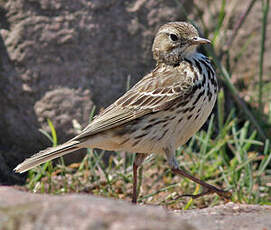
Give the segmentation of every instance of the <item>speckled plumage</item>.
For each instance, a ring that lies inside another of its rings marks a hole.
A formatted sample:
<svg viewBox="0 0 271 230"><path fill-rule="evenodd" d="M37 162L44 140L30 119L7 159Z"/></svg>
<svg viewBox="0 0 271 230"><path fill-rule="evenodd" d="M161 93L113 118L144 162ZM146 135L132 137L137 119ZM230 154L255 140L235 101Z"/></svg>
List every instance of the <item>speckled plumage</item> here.
<svg viewBox="0 0 271 230"><path fill-rule="evenodd" d="M148 153L166 154L170 167L177 173L184 175L179 169L174 156L176 148L187 142L190 137L202 126L211 112L216 100L218 87L214 70L208 58L201 54L195 51L198 44L210 42L208 40L199 38L197 30L190 24L182 22L172 22L162 26L159 30L155 37L153 45L153 54L154 58L157 62L155 69L144 77L133 87L115 102L96 117L80 134L69 141L55 148L51 148L42 151L28 159L16 167L15 171L22 172L34 167L39 164L81 148L99 148L107 150L122 150L137 153L136 160L134 164L134 178L136 176L137 168L143 161ZM208 187L203 181L201 185L207 187L208 193L215 192L222 196L226 196L223 191L212 186ZM133 198L133 202L136 202L136 195L134 190ZM133 185L136 187L136 177Z"/></svg>

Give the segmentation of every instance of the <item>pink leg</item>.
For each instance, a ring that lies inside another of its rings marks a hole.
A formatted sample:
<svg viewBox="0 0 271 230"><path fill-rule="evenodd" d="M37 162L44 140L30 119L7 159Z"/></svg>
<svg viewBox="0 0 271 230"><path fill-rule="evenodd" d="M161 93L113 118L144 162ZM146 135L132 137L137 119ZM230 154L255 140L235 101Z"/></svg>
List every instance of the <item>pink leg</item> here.
<svg viewBox="0 0 271 230"><path fill-rule="evenodd" d="M137 153L133 164L133 188L132 203L136 204L137 202L138 193L137 188L137 173L138 167L142 164L144 160L147 156L146 154L141 154Z"/></svg>

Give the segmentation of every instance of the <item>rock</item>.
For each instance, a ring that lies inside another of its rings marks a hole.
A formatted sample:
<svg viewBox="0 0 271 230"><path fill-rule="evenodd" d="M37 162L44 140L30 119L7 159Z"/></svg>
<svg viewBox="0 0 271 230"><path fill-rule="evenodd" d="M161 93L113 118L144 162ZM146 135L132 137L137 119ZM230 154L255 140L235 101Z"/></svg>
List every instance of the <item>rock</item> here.
<svg viewBox="0 0 271 230"><path fill-rule="evenodd" d="M84 128L88 122L88 115L94 102L99 109L108 105L126 91L127 77L131 75L131 85L137 81L153 67L151 50L152 40L157 28L162 24L170 20L184 20L183 16L179 14L179 9L174 2L167 1L143 0L124 1L120 0L96 0L92 1L80 0L75 1L43 0L9 0L0 2L0 53L1 57L0 70L0 102L1 106L0 121L0 149L9 149L4 156L10 170L23 159L37 151L50 145L49 141L37 130L41 128L48 130L47 118L51 119L61 140L66 140L76 133L72 128L72 119L76 119ZM191 1L184 0L188 10L191 8ZM57 105L63 99L65 100Z"/></svg>
<svg viewBox="0 0 271 230"><path fill-rule="evenodd" d="M161 207L145 207L135 206L126 202L96 197L89 195L66 195L62 196L40 195L17 191L14 189L6 187L0 187L0 228L3 229L56 229L87 229L104 230L108 229L117 230L135 229L146 230L150 230L154 229L161 230L165 229L178 230L194 230L195 228L183 220L168 214L168 212Z"/></svg>
<svg viewBox="0 0 271 230"><path fill-rule="evenodd" d="M54 126L59 128L56 131L59 138L61 139L57 141L61 143L65 141L63 137L73 138L75 130L71 121L76 118L79 118L80 121L88 121L90 114L90 108L92 107L92 103L90 99L90 94L88 90L85 90L83 93L80 89L76 90L62 87L58 89L48 90L45 94L40 100L35 103L34 108L35 113L38 118L38 122L42 125L41 128L50 134L50 129L47 123L47 119L54 120Z"/></svg>
<svg viewBox="0 0 271 230"><path fill-rule="evenodd" d="M271 227L271 222L270 218L271 210L271 205L257 205L237 204L230 202L230 203L209 208L198 210L199 209L184 211L176 211L175 213L177 217L181 217L189 223L193 225L197 229L207 229L212 230L219 229L234 230L239 229L239 230L270 229Z"/></svg>
<svg viewBox="0 0 271 230"><path fill-rule="evenodd" d="M151 206L136 206L124 201L103 198L82 194L60 195L50 195L32 194L28 192L22 192L10 187L0 187L0 229L69 229L122 230L128 229L141 230L150 230L155 229L160 230L164 229L177 230L187 230L206 229L210 230L221 229L233 230L240 229L252 230L257 229L271 229L271 224L270 218L271 212L271 207L269 206L235 204L231 203L201 210L179 211L169 211L161 207Z"/></svg>

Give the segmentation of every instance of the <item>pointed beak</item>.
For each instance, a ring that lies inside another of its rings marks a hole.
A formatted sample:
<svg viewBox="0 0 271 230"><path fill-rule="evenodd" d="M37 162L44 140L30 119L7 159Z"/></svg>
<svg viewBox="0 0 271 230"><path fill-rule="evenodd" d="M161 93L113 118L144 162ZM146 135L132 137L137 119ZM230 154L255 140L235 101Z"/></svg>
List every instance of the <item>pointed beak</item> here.
<svg viewBox="0 0 271 230"><path fill-rule="evenodd" d="M194 45L206 44L210 44L212 42L210 40L203 38L197 37L193 37L195 38L191 39L191 44Z"/></svg>

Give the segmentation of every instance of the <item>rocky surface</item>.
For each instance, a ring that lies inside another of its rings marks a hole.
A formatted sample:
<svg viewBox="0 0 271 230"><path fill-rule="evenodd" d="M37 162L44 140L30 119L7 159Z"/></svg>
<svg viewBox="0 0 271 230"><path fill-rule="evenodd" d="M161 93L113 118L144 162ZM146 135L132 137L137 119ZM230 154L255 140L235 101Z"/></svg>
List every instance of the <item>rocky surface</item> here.
<svg viewBox="0 0 271 230"><path fill-rule="evenodd" d="M230 203L216 207L199 210L183 211L170 211L166 210L161 207L149 206L136 206L123 201L101 198L88 195L79 194L58 196L54 195L47 195L33 194L16 190L9 187L0 187L0 229L25 229L70 229L121 230L133 229L137 230L150 230L155 229L160 230L164 229L177 230L198 230L196 229L223 230L251 230L260 229L262 230L271 228L271 206L243 205Z"/></svg>

